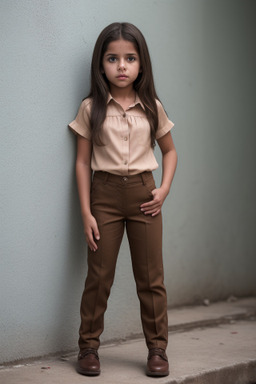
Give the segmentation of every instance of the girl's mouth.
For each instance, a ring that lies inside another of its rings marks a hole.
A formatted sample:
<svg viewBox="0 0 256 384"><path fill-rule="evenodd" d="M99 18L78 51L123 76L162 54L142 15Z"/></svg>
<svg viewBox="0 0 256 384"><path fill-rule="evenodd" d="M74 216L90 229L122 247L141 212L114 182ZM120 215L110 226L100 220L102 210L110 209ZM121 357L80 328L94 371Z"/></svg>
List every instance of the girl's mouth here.
<svg viewBox="0 0 256 384"><path fill-rule="evenodd" d="M129 76L124 75L120 75L116 77L119 79L125 79Z"/></svg>

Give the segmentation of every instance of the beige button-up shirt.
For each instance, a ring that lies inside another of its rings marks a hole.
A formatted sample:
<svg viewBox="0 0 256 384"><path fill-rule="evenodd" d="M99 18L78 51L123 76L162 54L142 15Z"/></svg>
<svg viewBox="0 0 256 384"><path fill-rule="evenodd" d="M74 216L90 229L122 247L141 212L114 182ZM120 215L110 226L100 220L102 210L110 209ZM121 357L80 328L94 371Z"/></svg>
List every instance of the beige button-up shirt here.
<svg viewBox="0 0 256 384"><path fill-rule="evenodd" d="M107 105L106 118L102 127L101 138L104 144L103 146L93 145L91 164L92 171L104 171L119 175L134 175L146 171L154 171L158 166L151 144L150 128L143 105L137 94L135 102L125 111L119 103L109 94ZM78 134L91 141L90 113L92 100L88 98L82 102L75 120L68 125L74 133ZM174 124L168 118L160 102L157 99L159 125L156 134L156 139L160 138L170 131Z"/></svg>

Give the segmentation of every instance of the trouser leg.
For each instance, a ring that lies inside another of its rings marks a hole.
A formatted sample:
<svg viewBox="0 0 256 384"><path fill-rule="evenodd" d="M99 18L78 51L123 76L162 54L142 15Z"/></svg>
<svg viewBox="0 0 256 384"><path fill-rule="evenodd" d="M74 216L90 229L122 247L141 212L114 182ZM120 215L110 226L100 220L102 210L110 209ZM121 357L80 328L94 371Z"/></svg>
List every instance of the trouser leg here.
<svg viewBox="0 0 256 384"><path fill-rule="evenodd" d="M140 221L138 222L131 221L127 222L127 233L131 251L133 270L136 283L138 296L140 301L141 311L141 316L142 324L148 348L154 348L156 347L166 349L168 338L168 330L167 311L166 292L163 280L163 269L161 245L161 216L147 218L144 223Z"/></svg>
<svg viewBox="0 0 256 384"><path fill-rule="evenodd" d="M114 277L117 257L124 231L124 221L117 215L118 201L114 198L114 202L117 206L109 211L108 207L109 201L113 201L113 197L115 192L103 184L98 183L94 194L92 198L92 212L98 224L100 235L100 241L98 241L98 250L93 252L88 249L88 271L81 303L81 320L79 344L80 350L87 348L91 348L98 349L100 343L99 339L104 327L104 315L107 307L107 303Z"/></svg>
<svg viewBox="0 0 256 384"><path fill-rule="evenodd" d="M134 208L126 224L128 238L130 246L132 261L133 271L136 283L138 296L140 301L142 326L148 348L154 348L156 347L166 349L168 338L167 298L164 283L164 276L162 254L162 217L161 213L154 217L148 215L144 215L138 208ZM154 183L150 177L148 182L150 186L144 185L133 194L135 203L138 201L147 199L147 189L150 190L154 189ZM139 194L136 197L135 193Z"/></svg>

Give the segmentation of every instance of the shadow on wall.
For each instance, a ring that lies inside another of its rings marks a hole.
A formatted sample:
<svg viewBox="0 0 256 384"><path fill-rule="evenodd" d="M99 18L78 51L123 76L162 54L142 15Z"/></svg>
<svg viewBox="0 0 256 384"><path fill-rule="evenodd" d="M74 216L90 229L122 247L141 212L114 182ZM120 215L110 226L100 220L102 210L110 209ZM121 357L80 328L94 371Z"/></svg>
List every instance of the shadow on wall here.
<svg viewBox="0 0 256 384"><path fill-rule="evenodd" d="M87 272L87 246L84 235L80 209L80 205L77 187L75 170L76 150L76 136L72 133L68 127L69 122L76 116L80 104L89 92L89 86L90 64L86 57L90 57L93 52L89 51L83 54L84 60L80 58L72 61L71 66L72 69L71 74L73 87L71 91L72 99L70 98L71 109L73 106L73 115L70 116L66 126L67 140L70 144L70 160L71 164L67 172L69 172L69 181L67 184L68 191L66 205L65 209L66 213L65 217L67 221L65 226L66 230L65 245L64 249L61 274L57 282L57 292L53 295L56 296L55 313L55 320L56 328L51 330L51 336L47 336L52 344L48 349L60 352L77 349L78 332L80 323L80 305L81 297Z"/></svg>
<svg viewBox="0 0 256 384"><path fill-rule="evenodd" d="M67 213L66 217L68 221L66 239L66 251L63 256L65 260L65 269L62 270L62 277L59 283L59 293L56 305L56 313L58 328L54 335L53 344L58 346L58 352L72 350L77 348L78 333L80 318L79 320L80 302L87 269L87 247L84 236L83 231L78 194L76 183L75 168L76 142L74 135L70 132L70 137L74 144L74 154L73 167L71 168L70 181L69 206L66 207ZM74 308L76 313L74 317Z"/></svg>

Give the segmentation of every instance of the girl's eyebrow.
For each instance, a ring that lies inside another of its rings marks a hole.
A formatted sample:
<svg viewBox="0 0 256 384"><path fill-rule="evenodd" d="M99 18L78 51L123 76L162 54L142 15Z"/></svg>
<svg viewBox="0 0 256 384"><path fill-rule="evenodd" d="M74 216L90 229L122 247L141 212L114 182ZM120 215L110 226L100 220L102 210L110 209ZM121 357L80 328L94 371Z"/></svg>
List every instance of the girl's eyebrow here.
<svg viewBox="0 0 256 384"><path fill-rule="evenodd" d="M106 53L106 56L118 56L118 54L110 53ZM134 52L135 53L127 53L124 55L130 56L131 55L135 56L138 54Z"/></svg>

